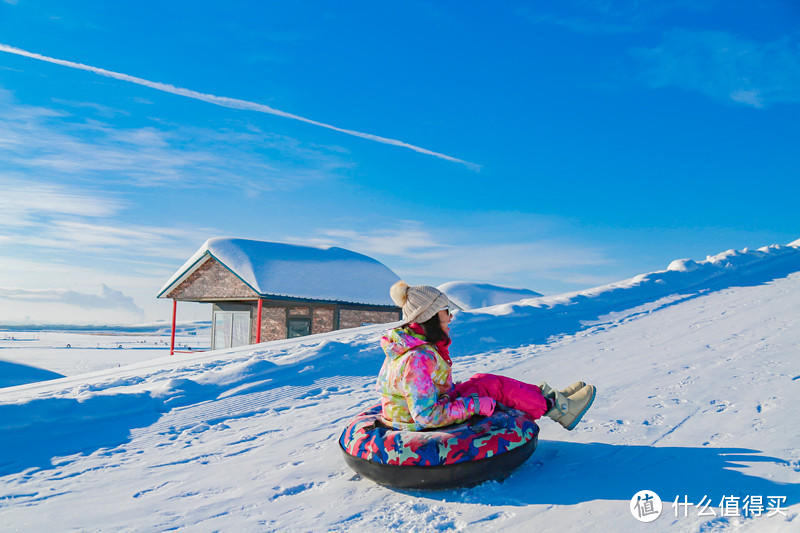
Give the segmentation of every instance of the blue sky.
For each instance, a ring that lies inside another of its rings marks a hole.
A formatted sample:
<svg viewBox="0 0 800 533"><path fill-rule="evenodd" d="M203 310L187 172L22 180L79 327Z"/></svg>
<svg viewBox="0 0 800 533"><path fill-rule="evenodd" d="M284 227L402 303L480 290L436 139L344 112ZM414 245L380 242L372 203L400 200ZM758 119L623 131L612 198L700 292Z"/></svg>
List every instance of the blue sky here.
<svg viewBox="0 0 800 533"><path fill-rule="evenodd" d="M0 322L141 322L168 318L169 304L153 300L164 281L210 236L232 236L298 243L340 245L378 258L411 283L437 284L451 280L482 281L552 293L585 288L666 267L672 259L793 241L800 236L797 202L800 161L800 6L795 2L637 2L405 3L139 2L135 3L0 0L0 186L6 192L0 200ZM272 109L356 133L352 134L266 112ZM182 318L207 318L208 310L188 308ZM235 108L222 106L220 98L236 99ZM410 149L371 136L408 143ZM86 66L58 65L52 58ZM97 68L124 75L99 75Z"/></svg>

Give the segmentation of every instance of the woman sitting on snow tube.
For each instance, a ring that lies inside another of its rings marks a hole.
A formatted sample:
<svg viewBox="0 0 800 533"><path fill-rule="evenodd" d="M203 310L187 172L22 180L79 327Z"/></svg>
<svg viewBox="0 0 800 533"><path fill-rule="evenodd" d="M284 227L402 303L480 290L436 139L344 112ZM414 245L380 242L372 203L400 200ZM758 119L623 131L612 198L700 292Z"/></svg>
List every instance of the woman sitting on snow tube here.
<svg viewBox="0 0 800 533"><path fill-rule="evenodd" d="M489 417L473 417L464 423L423 431L394 430L383 423L379 404L355 417L341 435L340 442L348 465L360 474L381 484L401 488L416 488L435 489L474 485L490 479L501 479L526 460L533 452L537 444L539 427L532 419L520 411L500 407Z"/></svg>
<svg viewBox="0 0 800 533"><path fill-rule="evenodd" d="M454 385L451 375L449 324L452 317L448 298L436 288L428 286L410 287L402 280L392 286L390 292L393 301L402 308L404 325L387 333L380 341L386 357L379 375L377 387L382 396L379 415L376 407L358 416L343 432L340 443L348 463L354 470L380 483L401 487L439 488L473 484L489 479L502 478L527 458L535 448L539 428L533 421L545 414L571 431L594 401L595 387L579 381L561 392L544 383L536 386L498 375L476 374L467 381ZM466 421L474 415L489 417L484 420L451 428L439 429ZM443 470L432 483L435 468ZM435 460L434 447L438 451L439 461ZM505 407L495 412L498 403ZM473 452L462 453L465 447Z"/></svg>

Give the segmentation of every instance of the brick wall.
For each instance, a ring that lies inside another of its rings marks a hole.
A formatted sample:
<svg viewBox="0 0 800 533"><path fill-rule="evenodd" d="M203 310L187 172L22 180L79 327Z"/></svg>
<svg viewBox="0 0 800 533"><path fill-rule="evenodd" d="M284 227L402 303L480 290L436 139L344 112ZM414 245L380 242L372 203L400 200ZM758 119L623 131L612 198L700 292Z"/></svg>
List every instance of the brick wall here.
<svg viewBox="0 0 800 533"><path fill-rule="evenodd" d="M166 296L170 298L181 299L206 300L236 298L251 298L256 296L255 292L246 285L237 277L214 259L210 258L177 287Z"/></svg>
<svg viewBox="0 0 800 533"><path fill-rule="evenodd" d="M262 309L262 321L261 319L262 334L261 338L262 342L282 339L286 338L287 329L286 318L286 311L284 307L269 307L265 305ZM255 330L253 333L253 342L255 342ZM253 323L257 321L254 318Z"/></svg>
<svg viewBox="0 0 800 533"><path fill-rule="evenodd" d="M236 299L250 299L258 296L255 292L225 267L210 257L186 279L165 296L179 300L210 301L218 300L220 306L225 299L231 304L249 305L251 310L251 342L255 342L257 336L256 323L256 303L230 301ZM278 300L265 301L262 309L261 332L261 342L285 339L287 334L287 316L307 317L311 319L311 334L333 331L336 324L336 315L335 306L331 304L326 305L289 303ZM358 327L365 323L385 323L399 320L399 314L395 311L384 311L345 309L339 309L339 329Z"/></svg>
<svg viewBox="0 0 800 533"><path fill-rule="evenodd" d="M286 338L287 330L286 315L288 310L289 316L310 316L312 320L311 329L312 334L334 331L335 312L333 306L317 306L303 307L283 305L273 303L267 304L266 300L262 310L262 342ZM396 321L399 317L398 312L340 309L340 329L356 327L360 326L364 323L384 323ZM253 320L252 338L254 343L256 337L255 320ZM255 319L256 312L254 307L252 315Z"/></svg>
<svg viewBox="0 0 800 533"><path fill-rule="evenodd" d="M313 334L333 331L334 327L334 309L327 307L317 307L313 309L312 330Z"/></svg>
<svg viewBox="0 0 800 533"><path fill-rule="evenodd" d="M340 311L339 325L340 329L358 327L365 323L387 323L399 320L399 313L396 311L374 311L364 310L342 309Z"/></svg>

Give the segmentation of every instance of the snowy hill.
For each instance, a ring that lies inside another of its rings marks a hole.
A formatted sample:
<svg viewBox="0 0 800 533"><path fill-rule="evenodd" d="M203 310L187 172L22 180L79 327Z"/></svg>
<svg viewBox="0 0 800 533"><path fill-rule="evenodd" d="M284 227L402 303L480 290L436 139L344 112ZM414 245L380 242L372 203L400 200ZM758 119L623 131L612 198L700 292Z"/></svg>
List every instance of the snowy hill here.
<svg viewBox="0 0 800 533"><path fill-rule="evenodd" d="M446 294L450 300L463 309L467 310L513 302L524 299L542 296L541 294L528 289L507 287L484 283L476 283L460 281L451 281L438 286L437 288Z"/></svg>
<svg viewBox="0 0 800 533"><path fill-rule="evenodd" d="M309 531L459 530L620 531L797 531L800 519L800 430L796 414L800 391L797 348L800 344L800 243L718 255L701 262L677 261L667 269L588 291L527 300L458 314L453 324L454 377L461 380L476 372L495 372L534 382L544 379L560 387L580 377L598 386L598 399L581 424L570 433L548 419L542 420L539 449L503 483L490 482L471 489L426 493L389 490L359 478L343 464L337 441L346 420L375 401L374 382L383 357L376 342L386 326L372 326L203 354L158 359L118 368L0 390L0 523L12 530L49 531L55 522L62 529ZM656 491L665 502L662 517L642 527L629 513L630 498L642 488ZM762 495L765 509L761 517L722 516L722 497L743 500ZM671 501L685 495L690 503L712 500L705 517L693 506L675 517ZM768 514L769 496L779 496L780 510Z"/></svg>

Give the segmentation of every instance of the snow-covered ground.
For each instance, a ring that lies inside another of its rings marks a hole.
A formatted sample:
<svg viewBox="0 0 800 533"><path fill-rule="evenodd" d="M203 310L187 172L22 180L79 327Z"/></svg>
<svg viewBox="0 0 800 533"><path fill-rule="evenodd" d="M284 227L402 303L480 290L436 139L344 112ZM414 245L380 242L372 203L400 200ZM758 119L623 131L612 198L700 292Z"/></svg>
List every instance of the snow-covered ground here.
<svg viewBox="0 0 800 533"><path fill-rule="evenodd" d="M165 328L154 328L142 331L135 331L122 327L108 327L95 331L22 328L0 332L0 387L5 387L128 365L132 363L149 360L169 354L170 346L170 332ZM210 327L207 322L180 326L177 331L175 342L176 350L187 351L209 350L210 346ZM184 357L181 353L175 357Z"/></svg>
<svg viewBox="0 0 800 533"><path fill-rule="evenodd" d="M338 437L348 418L375 402L374 381L383 358L377 341L385 326L373 326L184 357L161 359L0 390L0 525L11 531L79 530L319 531L458 530L481 531L797 531L800 526L800 435L796 409L800 400L800 248L793 246L721 254L701 263L675 262L666 270L577 294L538 298L457 315L453 325L455 378L486 371L562 386L580 377L597 385L598 399L581 424L571 433L547 419L542 420L539 449L504 482L490 482L470 489L433 492L399 491L378 486L350 472L339 454ZM663 514L652 524L639 523L629 512L630 499L641 489L656 491L664 502ZM765 509L761 517L723 516L723 497L729 512L760 495ZM681 507L676 518L671 501L685 496L689 503L711 500L709 508Z"/></svg>

